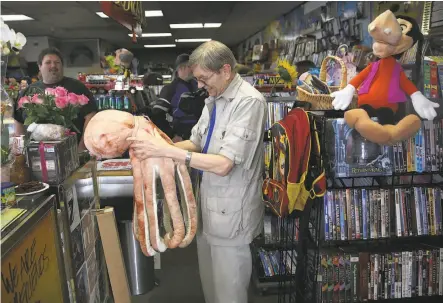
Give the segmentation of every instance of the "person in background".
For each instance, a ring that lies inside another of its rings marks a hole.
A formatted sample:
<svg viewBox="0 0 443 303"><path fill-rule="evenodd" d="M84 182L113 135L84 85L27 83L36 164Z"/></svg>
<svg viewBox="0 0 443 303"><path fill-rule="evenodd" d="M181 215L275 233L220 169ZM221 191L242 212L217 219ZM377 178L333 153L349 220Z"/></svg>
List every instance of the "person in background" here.
<svg viewBox="0 0 443 303"><path fill-rule="evenodd" d="M261 188L263 177L264 145L263 140L267 115L267 105L264 96L235 72L236 60L231 50L225 45L217 41L209 41L198 47L190 57L190 65L201 89L203 86L209 94L199 122L193 127L190 139L171 145L160 139L158 134L152 135L145 141L134 141L131 145L137 158L143 160L152 157L167 157L202 172L201 188L195 194L200 207L201 219L196 237L197 241L200 276L206 303L248 303L248 291L252 270L252 258L249 244L259 235L263 227L264 205L262 201Z"/></svg>
<svg viewBox="0 0 443 303"><path fill-rule="evenodd" d="M63 71L63 59L59 50L51 47L43 50L39 55L38 60L38 64L42 79L32 84L19 95L17 102L22 96L35 94L35 93L43 91L47 88L53 88L59 86L63 87L69 92L81 95L82 94L89 98L89 102L80 108L78 117L75 119L74 124L80 132L77 135L79 152L86 150L83 139L83 133L88 123L97 111L96 104L93 95L85 85L76 79L65 77ZM24 120L26 119L24 111L16 105L14 114L16 135L24 135L25 133Z"/></svg>
<svg viewBox="0 0 443 303"><path fill-rule="evenodd" d="M141 92L142 98L143 96L144 103L147 108L146 113L153 123L169 137L173 137L173 130L170 122L172 122L171 109L170 103L158 98L154 90L153 86L158 86L163 85L163 78L160 73L146 73L143 78L143 82L144 86Z"/></svg>
<svg viewBox="0 0 443 303"><path fill-rule="evenodd" d="M193 77L192 70L188 63L189 59L189 54L182 54L177 57L175 64L175 72L176 74L173 81L169 84L164 86L159 95L159 99L170 103L172 116L173 117L172 126L174 135L173 138L173 142L177 142L188 139L190 137L192 128L198 121L198 117L185 113L179 109L179 103L181 95L186 92L195 92L197 89L197 84Z"/></svg>

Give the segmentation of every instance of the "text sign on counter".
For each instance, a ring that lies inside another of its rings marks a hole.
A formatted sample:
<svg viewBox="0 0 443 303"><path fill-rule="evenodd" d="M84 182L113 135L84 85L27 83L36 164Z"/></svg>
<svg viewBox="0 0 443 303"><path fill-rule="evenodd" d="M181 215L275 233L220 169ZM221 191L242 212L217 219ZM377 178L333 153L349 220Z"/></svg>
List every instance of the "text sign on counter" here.
<svg viewBox="0 0 443 303"><path fill-rule="evenodd" d="M57 257L54 230L55 219L52 212L48 212L46 216L39 222L28 233L1 261L1 303L25 303L63 302L63 298L60 278Z"/></svg>
<svg viewBox="0 0 443 303"><path fill-rule="evenodd" d="M97 163L97 170L102 171L108 171L127 170L131 170L132 168L131 163L129 159L111 159L109 160L101 161Z"/></svg>

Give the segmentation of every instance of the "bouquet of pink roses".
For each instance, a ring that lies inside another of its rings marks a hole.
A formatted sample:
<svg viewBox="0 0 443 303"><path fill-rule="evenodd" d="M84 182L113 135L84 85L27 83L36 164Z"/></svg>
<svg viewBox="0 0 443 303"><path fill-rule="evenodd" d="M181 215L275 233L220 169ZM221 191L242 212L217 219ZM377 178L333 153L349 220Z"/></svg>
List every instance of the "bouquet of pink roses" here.
<svg viewBox="0 0 443 303"><path fill-rule="evenodd" d="M31 96L25 96L21 98L18 103L18 107L23 109L26 113L26 117L24 124L28 126L33 123L40 124L56 124L75 131L80 132L75 126L73 122L77 117L79 112L79 108L89 102L89 98L84 95L79 95L68 92L64 87L58 87L54 88L48 88L43 92L35 94Z"/></svg>

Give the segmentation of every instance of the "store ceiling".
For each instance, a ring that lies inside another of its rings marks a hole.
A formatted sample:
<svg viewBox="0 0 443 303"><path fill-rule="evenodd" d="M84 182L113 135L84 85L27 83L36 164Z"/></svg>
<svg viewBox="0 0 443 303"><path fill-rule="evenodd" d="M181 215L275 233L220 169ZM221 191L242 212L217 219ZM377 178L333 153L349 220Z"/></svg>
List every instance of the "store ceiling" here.
<svg viewBox="0 0 443 303"><path fill-rule="evenodd" d="M1 14L23 14L36 19L32 21L6 22L16 31L21 32L27 36L49 36L59 39L72 39L101 38L117 46L133 49L140 49L146 44L168 44L175 43L175 39L184 38L209 38L220 41L230 46L234 46L262 29L271 21L290 11L303 3L296 1L268 1L264 2L252 1L222 1L143 1L143 10L162 10L164 17L147 18L147 25L142 32L157 33L171 32L173 37L155 38L139 38L138 43L134 45L128 35L129 31L110 18L106 19L101 18L95 13L102 10L98 1L77 2L71 1L1 1ZM222 23L221 28L197 29L170 29L169 24L174 23ZM198 43L176 43L178 48L194 48Z"/></svg>

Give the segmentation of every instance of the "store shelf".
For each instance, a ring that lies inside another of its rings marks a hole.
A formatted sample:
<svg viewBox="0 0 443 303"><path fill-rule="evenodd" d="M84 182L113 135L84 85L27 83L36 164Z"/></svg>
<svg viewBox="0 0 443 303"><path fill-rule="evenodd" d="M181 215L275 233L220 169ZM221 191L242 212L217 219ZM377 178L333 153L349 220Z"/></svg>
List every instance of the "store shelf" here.
<svg viewBox="0 0 443 303"><path fill-rule="evenodd" d="M373 300L367 300L366 302L370 303L374 302L393 303L425 303L423 302L430 303L439 303L443 302L443 296L421 296L423 297L405 298L393 299Z"/></svg>
<svg viewBox="0 0 443 303"><path fill-rule="evenodd" d="M382 253L385 252L389 252L397 250L414 249L412 250L423 249L427 249L437 247L443 243L443 238L442 234L437 236L417 236L399 237L395 237L376 239L342 240L322 241L320 246L322 250L333 249L338 249L341 251L378 252Z"/></svg>
<svg viewBox="0 0 443 303"><path fill-rule="evenodd" d="M259 238L255 240L254 240L252 244L256 247L258 247L262 248L266 250L285 250L285 249L289 250L293 250L297 248L298 244L298 242L293 242L283 243L279 242L275 243L265 243L264 238Z"/></svg>
<svg viewBox="0 0 443 303"><path fill-rule="evenodd" d="M373 176L343 177L328 177L328 189L343 189L347 188L360 189L374 189L397 188L417 187L426 186L443 186L443 171L427 172L420 173L416 172L396 173L386 176ZM329 176L333 174L330 172Z"/></svg>

